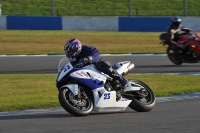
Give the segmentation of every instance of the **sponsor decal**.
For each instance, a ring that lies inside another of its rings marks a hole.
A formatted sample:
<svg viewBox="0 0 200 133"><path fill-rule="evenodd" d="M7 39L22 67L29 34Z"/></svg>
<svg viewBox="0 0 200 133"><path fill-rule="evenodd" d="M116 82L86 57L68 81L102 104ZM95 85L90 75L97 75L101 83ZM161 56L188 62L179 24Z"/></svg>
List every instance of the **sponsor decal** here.
<svg viewBox="0 0 200 133"><path fill-rule="evenodd" d="M85 76L85 77L89 77L89 75L82 71L81 70L81 74Z"/></svg>
<svg viewBox="0 0 200 133"><path fill-rule="evenodd" d="M80 75L82 77L84 76L80 73L76 72L76 74Z"/></svg>

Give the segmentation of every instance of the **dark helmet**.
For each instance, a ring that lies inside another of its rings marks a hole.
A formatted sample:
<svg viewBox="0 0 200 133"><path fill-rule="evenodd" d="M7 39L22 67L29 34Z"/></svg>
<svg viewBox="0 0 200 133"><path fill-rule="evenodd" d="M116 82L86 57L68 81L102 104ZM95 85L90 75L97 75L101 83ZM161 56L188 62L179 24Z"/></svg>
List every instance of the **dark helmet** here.
<svg viewBox="0 0 200 133"><path fill-rule="evenodd" d="M181 18L178 16L176 16L171 19L171 23L174 28L179 28L181 24Z"/></svg>
<svg viewBox="0 0 200 133"><path fill-rule="evenodd" d="M78 56L82 49L82 45L80 41L78 39L74 38L70 39L64 44L64 49L66 56L69 60L76 58Z"/></svg>

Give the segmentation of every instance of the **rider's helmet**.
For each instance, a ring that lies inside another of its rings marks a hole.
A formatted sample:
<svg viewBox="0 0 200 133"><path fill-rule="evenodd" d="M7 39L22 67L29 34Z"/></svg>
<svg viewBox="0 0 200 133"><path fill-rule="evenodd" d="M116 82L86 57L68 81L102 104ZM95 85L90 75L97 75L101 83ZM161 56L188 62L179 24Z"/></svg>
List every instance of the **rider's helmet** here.
<svg viewBox="0 0 200 133"><path fill-rule="evenodd" d="M81 51L82 50L82 46L81 42L77 39L76 38L72 38L68 40L64 45L64 49L66 56L69 60L71 60L77 57Z"/></svg>
<svg viewBox="0 0 200 133"><path fill-rule="evenodd" d="M180 27L181 23L181 18L178 16L176 16L172 18L171 21L172 26L177 29L178 28Z"/></svg>

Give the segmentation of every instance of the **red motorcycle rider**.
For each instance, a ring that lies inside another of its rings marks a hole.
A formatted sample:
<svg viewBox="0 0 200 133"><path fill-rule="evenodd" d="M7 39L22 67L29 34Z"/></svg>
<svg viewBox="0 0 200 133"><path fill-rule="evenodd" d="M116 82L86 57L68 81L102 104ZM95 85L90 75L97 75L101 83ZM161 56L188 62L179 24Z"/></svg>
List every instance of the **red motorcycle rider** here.
<svg viewBox="0 0 200 133"><path fill-rule="evenodd" d="M187 43L187 40L183 39L185 38L180 38L181 36L185 36L185 35L189 36L187 38L193 39L197 41L198 41L198 38L196 38L196 35L192 34L191 31L193 32L194 31L190 29L183 26L182 26L181 22L181 18L178 16L176 16L171 19L171 23L168 29L167 28L167 32L170 36L169 41L171 42L169 43L175 44L175 45L183 50L183 52L189 52L190 50L190 48Z"/></svg>
<svg viewBox="0 0 200 133"><path fill-rule="evenodd" d="M190 46L188 44L189 39L192 40L190 39L197 41L198 41L197 34L192 30L183 26L182 26L181 22L181 18L178 16L176 16L171 19L171 23L167 30L167 32L169 36L168 40L169 42L169 43L173 44L182 49L183 53L189 53L190 51Z"/></svg>
<svg viewBox="0 0 200 133"><path fill-rule="evenodd" d="M159 38L161 41L161 43L159 44L168 45L167 49L166 50L167 55L172 62L177 65L181 65L183 63L196 63L200 62L200 36L194 31L181 25L181 18L177 16L176 16L171 19L171 23L167 31L168 32L162 33L160 34Z"/></svg>

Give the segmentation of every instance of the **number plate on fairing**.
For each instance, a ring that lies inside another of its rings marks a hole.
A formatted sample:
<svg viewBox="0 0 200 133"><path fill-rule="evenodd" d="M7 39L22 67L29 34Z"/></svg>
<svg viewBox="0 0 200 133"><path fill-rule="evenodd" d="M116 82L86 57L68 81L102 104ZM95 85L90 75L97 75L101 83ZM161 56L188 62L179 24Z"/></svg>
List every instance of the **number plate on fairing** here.
<svg viewBox="0 0 200 133"><path fill-rule="evenodd" d="M61 79L69 72L73 69L73 65L72 67L71 63L66 64L65 66L61 71L58 77L58 81Z"/></svg>
<svg viewBox="0 0 200 133"><path fill-rule="evenodd" d="M110 99L110 93L105 93L104 96L104 100L109 99Z"/></svg>

